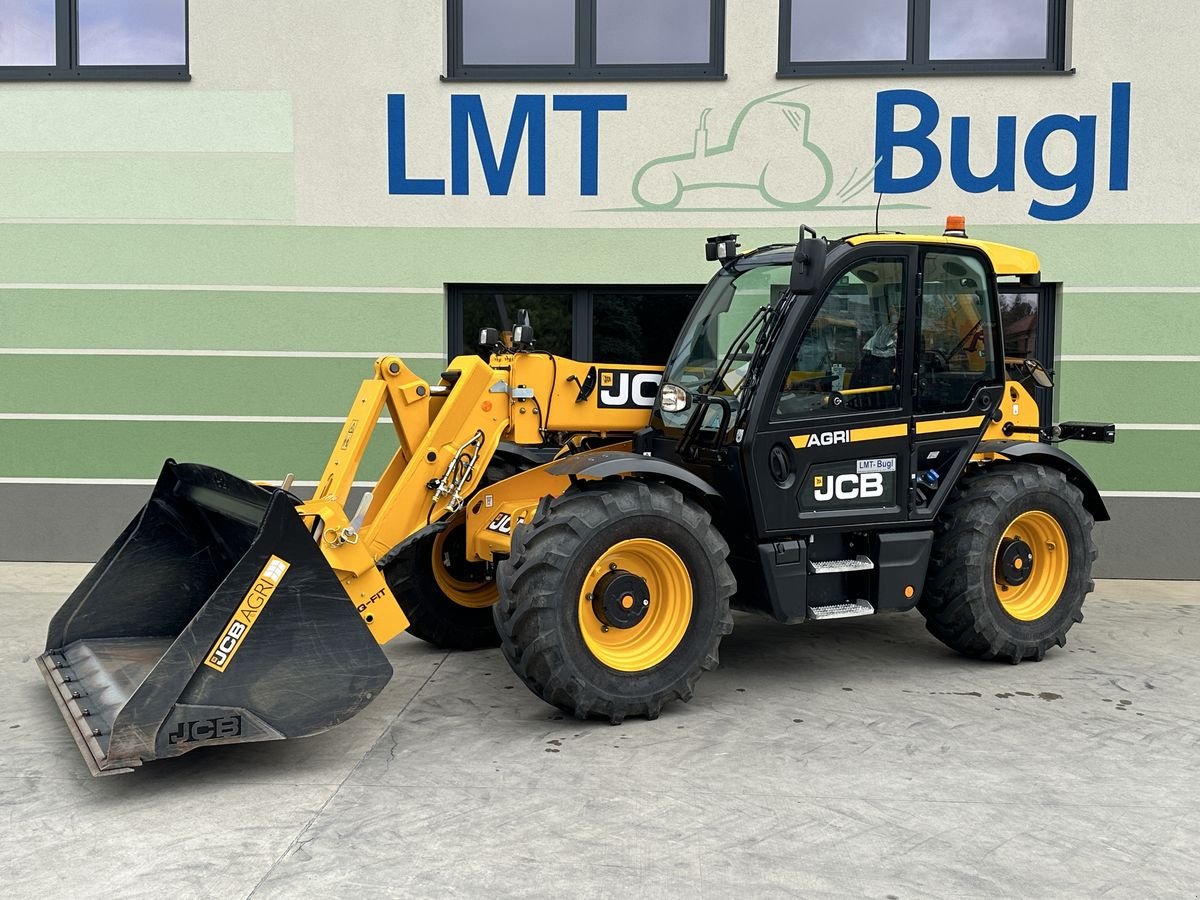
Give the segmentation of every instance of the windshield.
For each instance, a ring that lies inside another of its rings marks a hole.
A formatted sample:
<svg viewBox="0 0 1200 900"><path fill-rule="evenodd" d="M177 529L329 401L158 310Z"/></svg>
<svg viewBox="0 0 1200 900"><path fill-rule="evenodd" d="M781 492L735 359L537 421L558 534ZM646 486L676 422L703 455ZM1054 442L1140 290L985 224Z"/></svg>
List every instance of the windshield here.
<svg viewBox="0 0 1200 900"><path fill-rule="evenodd" d="M720 371L719 383L711 387L711 392L727 397L736 404L736 393L746 373L762 323L762 318L755 315L760 309L776 304L787 290L790 277L790 264L757 266L743 271L725 270L711 282L699 299L677 342L664 374L664 381L686 388L689 392L706 391ZM689 409L675 414L660 410L664 424L670 427L684 427L693 411ZM721 414L714 407L704 423L704 427L714 427Z"/></svg>

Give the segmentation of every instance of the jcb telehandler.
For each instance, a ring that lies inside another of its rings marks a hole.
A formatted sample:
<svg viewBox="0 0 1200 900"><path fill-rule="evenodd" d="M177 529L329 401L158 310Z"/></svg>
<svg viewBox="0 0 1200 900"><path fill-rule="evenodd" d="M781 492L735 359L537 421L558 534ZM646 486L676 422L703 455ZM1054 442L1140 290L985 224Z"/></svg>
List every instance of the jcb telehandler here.
<svg viewBox="0 0 1200 900"><path fill-rule="evenodd" d="M398 357L382 357L359 390L313 498L306 500L204 466L167 461L149 501L52 619L40 667L93 774L111 773L203 746L311 735L352 717L385 687L392 670L379 646L405 630L447 648L499 645L515 672L539 697L579 717L657 716L666 702L690 699L698 675L717 664L719 642L731 629L730 605L792 623L918 609L935 636L968 656L1021 661L1063 644L1092 585L1093 523L1109 515L1084 469L1055 445L1064 438L1113 441L1113 425L1050 422L1050 376L1035 360L1004 358L997 279L1039 283L1040 261L1030 252L965 237L864 234L831 241L803 228L798 243L739 253L735 235L711 239L706 251L721 267L694 306L665 369L575 362L537 350L527 316L506 334L483 330L491 361L460 355L433 385L415 376ZM386 408L399 443L393 459L354 513L345 507L368 438Z"/></svg>

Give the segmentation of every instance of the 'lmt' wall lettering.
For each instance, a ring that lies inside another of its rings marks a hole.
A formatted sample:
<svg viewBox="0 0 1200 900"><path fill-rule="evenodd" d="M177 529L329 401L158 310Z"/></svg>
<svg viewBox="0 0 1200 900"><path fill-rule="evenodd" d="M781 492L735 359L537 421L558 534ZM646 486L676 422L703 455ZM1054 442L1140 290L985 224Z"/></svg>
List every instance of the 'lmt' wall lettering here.
<svg viewBox="0 0 1200 900"><path fill-rule="evenodd" d="M471 194L471 156L477 155L489 195L507 196L512 186L519 152L523 144L526 148L528 196L546 195L547 113L545 96L523 94L515 97L503 142L498 153L480 94L451 95L450 112L450 188L453 195ZM624 111L627 107L626 95L571 95L553 95L551 108L556 112L577 113L580 141L579 164L579 196L597 196L599 188L599 155L600 113L608 111ZM391 94L388 98L389 191L392 195L445 195L447 186L445 178L415 178L408 175L406 99L404 94Z"/></svg>

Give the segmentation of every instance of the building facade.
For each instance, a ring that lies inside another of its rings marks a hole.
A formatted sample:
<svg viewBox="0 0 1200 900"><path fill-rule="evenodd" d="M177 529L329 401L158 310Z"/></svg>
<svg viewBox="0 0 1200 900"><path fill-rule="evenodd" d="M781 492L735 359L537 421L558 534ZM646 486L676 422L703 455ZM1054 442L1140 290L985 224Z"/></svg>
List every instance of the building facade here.
<svg viewBox="0 0 1200 900"><path fill-rule="evenodd" d="M252 479L316 478L358 384L381 352L402 354L423 377L436 378L448 355L473 351L471 335L526 307L546 349L596 361L661 361L712 266L703 255L706 236L737 232L744 247L793 240L802 222L831 237L874 229L940 233L946 214L965 214L971 236L1017 244L1041 254L1044 285L1006 296L1009 352L1038 352L1058 376L1058 418L1118 422L1117 445L1068 444L1105 493L1115 520L1098 530L1102 576L1200 578L1190 532L1200 521L1200 215L1199 122L1188 112L1200 94L1190 69L1200 6L1180 0L1133 4L1088 0L846 0L835 9L809 0L424 0L254 0L117 0L106 19L92 0L0 0L0 494L0 559L94 560L143 500L165 457L206 462ZM380 471L390 448L377 446L361 471Z"/></svg>

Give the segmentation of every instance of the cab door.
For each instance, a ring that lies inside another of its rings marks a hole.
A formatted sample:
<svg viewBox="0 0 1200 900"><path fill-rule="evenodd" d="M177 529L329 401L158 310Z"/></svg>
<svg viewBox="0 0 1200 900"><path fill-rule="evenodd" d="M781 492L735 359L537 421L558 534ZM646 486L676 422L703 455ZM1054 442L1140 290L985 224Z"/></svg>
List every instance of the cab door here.
<svg viewBox="0 0 1200 900"><path fill-rule="evenodd" d="M912 246L877 244L853 250L835 264L831 257L831 276L823 292L811 299L776 345L760 386L751 425L743 439L743 459L747 467L759 538L799 534L825 527L840 528L899 522L908 517L911 467L910 440L913 395L910 365L918 258Z"/></svg>
<svg viewBox="0 0 1200 900"><path fill-rule="evenodd" d="M1003 345L1000 331L995 276L987 256L971 248L949 245L922 250L916 316L916 348L913 398L912 519L925 521L935 516L962 472L1003 396Z"/></svg>

